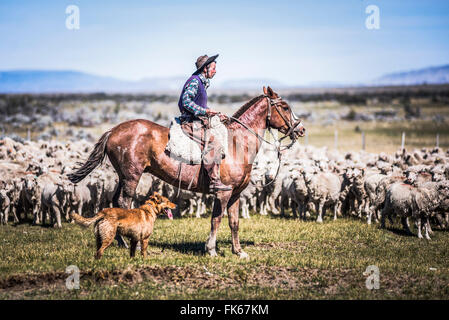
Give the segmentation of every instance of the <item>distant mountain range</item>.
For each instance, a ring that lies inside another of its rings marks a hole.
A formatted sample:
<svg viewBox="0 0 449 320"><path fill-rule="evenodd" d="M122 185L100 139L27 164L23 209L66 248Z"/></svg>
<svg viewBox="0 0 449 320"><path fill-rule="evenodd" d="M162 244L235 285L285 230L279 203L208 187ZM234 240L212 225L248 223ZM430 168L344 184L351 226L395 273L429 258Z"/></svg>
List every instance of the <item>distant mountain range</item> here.
<svg viewBox="0 0 449 320"><path fill-rule="evenodd" d="M431 67L415 70L400 72L393 73L387 74L371 82L370 84L375 85L408 85L431 84L444 84L449 83L449 65L445 65L443 66L439 66Z"/></svg>
<svg viewBox="0 0 449 320"><path fill-rule="evenodd" d="M147 78L137 81L127 81L111 77L99 76L76 71L19 70L14 71L0 71L0 93L51 93L68 92L72 93L103 92L128 92L132 93L143 92L164 92L179 91L187 78L185 77ZM445 65L415 70L388 74L369 82L360 84L356 86L403 85L434 84L449 83L449 65ZM246 79L227 80L220 83L214 83L214 89L223 90L250 89L258 89L267 84L277 89L294 88L275 80L250 78ZM343 84L321 82L309 84L313 87L341 87Z"/></svg>
<svg viewBox="0 0 449 320"><path fill-rule="evenodd" d="M6 71L0 72L0 92L7 93L20 93L24 92L31 93L46 93L69 92L134 92L157 91L168 91L180 89L185 79L180 77L160 78L148 78L137 81L130 81L122 80L110 77L99 76L81 72L73 71L20 70L18 71Z"/></svg>
<svg viewBox="0 0 449 320"><path fill-rule="evenodd" d="M171 92L180 90L188 77L145 78L138 81L128 81L110 77L99 76L81 72L73 71L21 70L16 71L0 71L0 93L41 93L78 92L82 93L89 92L129 92L133 93L142 92ZM282 88L286 85L274 80L264 79L240 79L232 81L228 80L221 83L214 83L214 89L259 89L264 85L272 85L278 88Z"/></svg>

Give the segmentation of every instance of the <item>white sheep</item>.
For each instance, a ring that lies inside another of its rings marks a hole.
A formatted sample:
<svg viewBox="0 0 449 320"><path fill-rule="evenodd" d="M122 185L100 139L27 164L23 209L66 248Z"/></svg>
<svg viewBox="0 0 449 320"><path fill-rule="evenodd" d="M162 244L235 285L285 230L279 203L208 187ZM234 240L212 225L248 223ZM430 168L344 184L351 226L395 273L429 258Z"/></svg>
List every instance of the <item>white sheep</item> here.
<svg viewBox="0 0 449 320"><path fill-rule="evenodd" d="M337 175L327 172L318 172L315 170L311 172L304 171L303 173L308 192L309 200L315 204L317 216L317 222L322 223L325 210L329 206L333 206L334 216L334 220L337 219L337 206L341 185L340 181Z"/></svg>

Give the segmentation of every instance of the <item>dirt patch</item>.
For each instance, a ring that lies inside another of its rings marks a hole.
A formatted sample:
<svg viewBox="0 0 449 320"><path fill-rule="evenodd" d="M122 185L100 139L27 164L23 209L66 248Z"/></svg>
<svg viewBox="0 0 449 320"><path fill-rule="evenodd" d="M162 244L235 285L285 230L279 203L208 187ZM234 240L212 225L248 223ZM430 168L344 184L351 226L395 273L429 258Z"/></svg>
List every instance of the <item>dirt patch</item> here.
<svg viewBox="0 0 449 320"><path fill-rule="evenodd" d="M237 268L227 273L211 271L189 267L168 266L164 267L153 266L133 268L112 271L102 270L80 272L80 284L84 281L92 281L101 285L113 285L119 283L134 284L150 280L158 284L162 284L166 286L177 286L181 285L186 288L221 289L230 287L247 286L274 287L285 289L310 288L325 287L330 279L340 277L344 274L351 274L350 270L336 272L316 269L302 268L268 267L246 269L242 268ZM25 291L34 289L57 288L64 288L68 274L61 272L48 272L50 273L14 275L0 280L0 292Z"/></svg>
<svg viewBox="0 0 449 320"><path fill-rule="evenodd" d="M95 282L102 285L121 283L139 283L145 280L151 280L157 283L169 283L173 284L182 283L200 285L205 288L216 286L223 283L224 279L221 276L192 268L186 267L169 266L165 267L149 267L132 268L128 268L124 270L115 270L111 271L107 270L83 271L80 274L80 282L87 280ZM65 286L65 281L69 275L63 272L47 272L49 273L29 274L23 274L13 275L0 280L0 291L21 290L28 290L34 288L43 288L49 286ZM229 279L231 283L235 283L234 279Z"/></svg>
<svg viewBox="0 0 449 320"><path fill-rule="evenodd" d="M39 287L59 282L65 280L68 276L68 274L60 272L50 272L52 273L29 274L25 274L13 275L8 277L4 279L0 279L0 290L18 289L25 288Z"/></svg>
<svg viewBox="0 0 449 320"><path fill-rule="evenodd" d="M228 288L248 287L273 288L284 290L300 290L304 292L313 292L314 296L320 296L329 298L336 297L348 290L365 290L365 278L362 271L351 269L337 269L327 270L312 268L279 267L271 266L236 267L227 271L219 270L208 270L204 268L169 266L144 266L111 271L105 270L98 270L81 272L80 281L82 291L84 282L90 281L99 286L122 284L133 285L147 280L157 285L161 285L168 289L178 290L180 287L189 292L202 289L222 290ZM27 292L47 290L51 292L55 290L65 290L65 280L69 275L60 271L38 274L28 274L14 275L0 280L0 294L5 293L14 299L21 299ZM428 288L427 290L443 293L443 296L448 294L447 279L431 278L408 275L383 274L381 280L381 290L371 298L380 298L384 296L400 296L405 293L414 296L431 293L415 292L417 288Z"/></svg>

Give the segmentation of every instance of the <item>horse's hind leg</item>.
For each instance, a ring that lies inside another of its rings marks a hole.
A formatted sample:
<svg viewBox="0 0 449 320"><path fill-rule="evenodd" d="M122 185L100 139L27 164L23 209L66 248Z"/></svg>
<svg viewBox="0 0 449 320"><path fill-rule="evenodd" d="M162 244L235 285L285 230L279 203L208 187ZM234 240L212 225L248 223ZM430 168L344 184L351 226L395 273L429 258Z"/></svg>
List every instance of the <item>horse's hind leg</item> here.
<svg viewBox="0 0 449 320"><path fill-rule="evenodd" d="M120 208L119 201L120 196L123 188L123 183L121 179L119 181L112 200L113 206L115 208ZM127 244L121 235L117 234L116 234L114 239L117 241L119 247L125 248L128 249L128 245Z"/></svg>
<svg viewBox="0 0 449 320"><path fill-rule="evenodd" d="M115 208L119 208L119 202L118 202L123 186L122 180L120 179L119 181L112 199L114 209Z"/></svg>
<svg viewBox="0 0 449 320"><path fill-rule="evenodd" d="M226 192L219 192L215 199L214 204L211 221L211 231L209 236L206 241L205 248L208 253L212 256L217 256L216 249L216 237L219 226L228 202L231 195L230 191Z"/></svg>
<svg viewBox="0 0 449 320"><path fill-rule="evenodd" d="M227 205L228 209L228 217L229 225L231 230L232 238L232 252L237 255L241 258L249 258L248 254L241 249L239 238L239 201L239 195L234 195L230 200Z"/></svg>
<svg viewBox="0 0 449 320"><path fill-rule="evenodd" d="M130 180L125 180L120 179L118 188L117 189L114 198L118 195L117 203L119 208L131 209L132 202L135 194L135 191L139 182L140 177L142 173L137 177L133 176L134 179ZM125 241L119 234L115 238L118 242L119 247L123 247L128 248Z"/></svg>
<svg viewBox="0 0 449 320"><path fill-rule="evenodd" d="M135 192L140 179L144 171L145 167L144 161L141 159L134 158L130 152L123 151L120 156L114 153L116 152L108 152L108 156L119 178L119 184L113 197L113 201L114 207L117 207L127 209L131 209L132 201L135 195Z"/></svg>
<svg viewBox="0 0 449 320"><path fill-rule="evenodd" d="M135 196L137 186L139 182L141 174L136 179L130 180L126 180L124 181L122 191L118 201L121 208L131 209L132 203Z"/></svg>
<svg viewBox="0 0 449 320"><path fill-rule="evenodd" d="M123 179L119 179L119 182L113 197L113 207L130 209L133 198L132 196L128 196L128 195L125 191L126 184ZM117 240L118 246L124 248L128 249L128 246L124 239L121 235L117 234L115 236L115 240ZM129 193L129 185L127 189Z"/></svg>
<svg viewBox="0 0 449 320"><path fill-rule="evenodd" d="M121 179L120 178L119 184L113 198L113 201L114 207L122 208L127 209L131 209L132 202L138 182L125 181Z"/></svg>

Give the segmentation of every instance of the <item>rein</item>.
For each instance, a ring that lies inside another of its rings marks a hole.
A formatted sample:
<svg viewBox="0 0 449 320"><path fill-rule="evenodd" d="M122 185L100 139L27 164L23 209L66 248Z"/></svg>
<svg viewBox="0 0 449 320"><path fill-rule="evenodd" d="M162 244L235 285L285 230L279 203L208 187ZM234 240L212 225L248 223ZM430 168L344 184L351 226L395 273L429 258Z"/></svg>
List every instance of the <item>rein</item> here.
<svg viewBox="0 0 449 320"><path fill-rule="evenodd" d="M274 179L267 184L263 185L262 188L263 188L272 184L277 177L280 169L281 157L281 151L280 144L281 138L280 140L276 140L276 139L272 133L269 126L268 127L269 132L276 141L274 144L271 142L265 139L255 132L253 130L243 123L238 119L234 117L230 116L229 118L232 119L241 125L250 132L254 135L260 140L274 146L276 148L278 160L279 164ZM293 143L288 146L289 149Z"/></svg>
<svg viewBox="0 0 449 320"><path fill-rule="evenodd" d="M293 120L298 120L292 125L283 115L278 108L278 103L282 102L282 98L273 99L265 95L264 95L268 100L269 104L267 117L266 122L267 128L271 135L275 141L275 143L273 143L260 136L260 135L236 118L232 116L228 117L241 125L260 140L266 143L275 147L277 152L278 162L278 167L275 176L271 182L262 186L265 187L273 183L277 177L280 169L281 159L282 155L281 151L289 149L297 140L293 137L291 143L283 148L282 150L281 145L281 141L292 134L296 128L301 122L294 114L291 109L291 116ZM279 139L276 139L271 130L270 124L271 116L271 111L273 105L276 110L281 117L284 121L289 127L288 131L284 136Z"/></svg>

